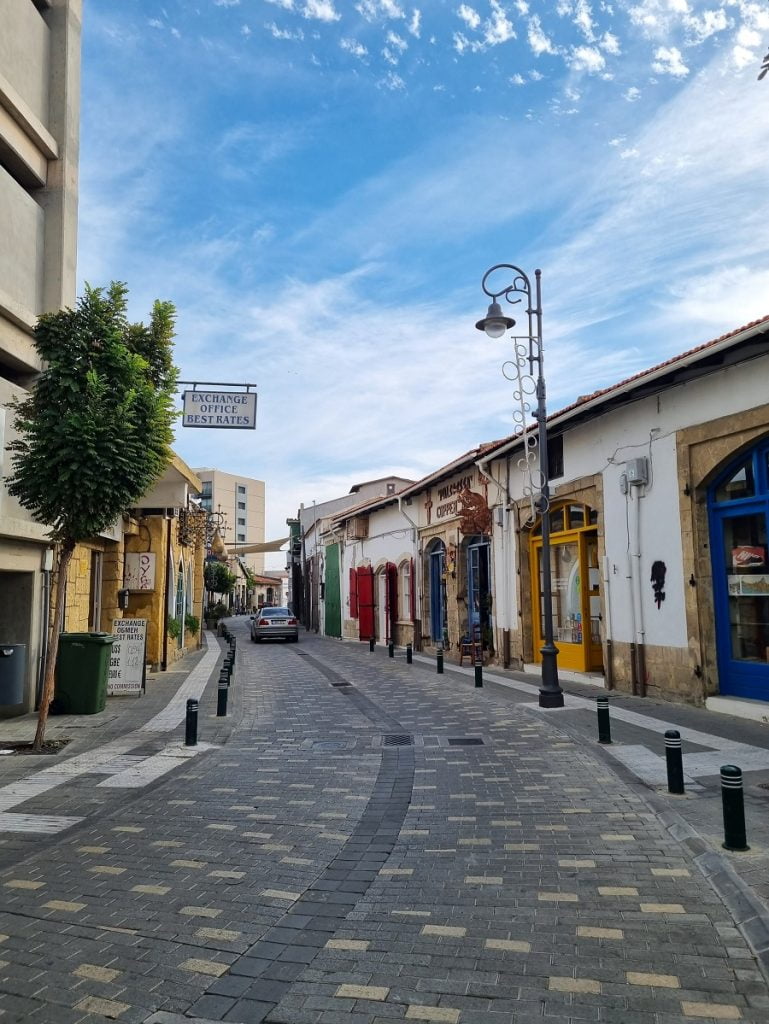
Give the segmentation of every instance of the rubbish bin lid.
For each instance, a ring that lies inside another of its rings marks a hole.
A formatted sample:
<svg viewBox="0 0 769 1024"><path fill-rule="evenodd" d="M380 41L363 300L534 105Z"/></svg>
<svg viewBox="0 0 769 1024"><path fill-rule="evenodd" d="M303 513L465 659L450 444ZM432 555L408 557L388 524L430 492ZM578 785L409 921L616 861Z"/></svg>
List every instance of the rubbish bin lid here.
<svg viewBox="0 0 769 1024"><path fill-rule="evenodd" d="M112 634L99 632L73 632L69 633L60 633L60 642L69 643L102 644L113 643L115 638Z"/></svg>

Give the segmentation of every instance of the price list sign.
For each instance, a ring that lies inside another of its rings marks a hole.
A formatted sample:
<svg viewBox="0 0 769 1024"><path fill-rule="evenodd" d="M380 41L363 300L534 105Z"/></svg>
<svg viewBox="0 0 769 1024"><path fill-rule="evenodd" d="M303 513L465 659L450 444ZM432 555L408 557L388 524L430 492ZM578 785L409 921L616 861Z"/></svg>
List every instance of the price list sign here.
<svg viewBox="0 0 769 1024"><path fill-rule="evenodd" d="M136 618L113 619L113 633L115 640L112 646L107 691L108 695L123 695L140 694L143 688L145 661L145 649L147 620Z"/></svg>

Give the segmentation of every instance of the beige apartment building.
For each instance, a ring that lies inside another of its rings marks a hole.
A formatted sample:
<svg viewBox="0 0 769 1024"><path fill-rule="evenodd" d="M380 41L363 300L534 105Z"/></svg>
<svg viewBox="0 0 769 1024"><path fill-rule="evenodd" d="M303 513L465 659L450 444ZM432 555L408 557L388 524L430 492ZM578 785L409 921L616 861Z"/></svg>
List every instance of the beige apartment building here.
<svg viewBox="0 0 769 1024"><path fill-rule="evenodd" d="M10 470L5 447L14 435L13 403L23 398L41 367L33 345L33 330L39 314L75 304L76 278L81 15L83 0L2 0L0 7L0 647L18 646L25 660L25 694L31 698L37 681L44 636L53 552L44 530L6 491L1 480Z"/></svg>
<svg viewBox="0 0 769 1024"><path fill-rule="evenodd" d="M210 513L218 513L221 517L220 533L231 558L240 549L249 545L262 544L265 539L265 485L263 481L210 468L195 468L194 472L203 484L201 499L203 507ZM250 552L243 555L243 560L250 570L261 575L264 570L264 552Z"/></svg>

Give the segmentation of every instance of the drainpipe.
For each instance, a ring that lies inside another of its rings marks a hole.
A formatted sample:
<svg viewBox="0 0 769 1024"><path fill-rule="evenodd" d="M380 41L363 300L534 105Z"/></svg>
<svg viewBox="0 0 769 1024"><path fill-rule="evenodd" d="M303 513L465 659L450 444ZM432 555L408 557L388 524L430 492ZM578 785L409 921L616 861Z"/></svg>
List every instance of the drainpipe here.
<svg viewBox="0 0 769 1024"><path fill-rule="evenodd" d="M168 647L168 635L169 605L170 594L169 591L171 576L169 570L169 566L171 558L172 534L172 519L166 516L167 526L165 561L165 576L166 582L164 599L163 624L162 656L161 667L162 671L167 671Z"/></svg>
<svg viewBox="0 0 769 1024"><path fill-rule="evenodd" d="M607 690L614 690L613 651L613 639L611 613L610 570L610 559L604 554L603 563L603 586L605 615L604 619L606 643L606 654L605 677Z"/></svg>
<svg viewBox="0 0 769 1024"><path fill-rule="evenodd" d="M413 624L414 638L413 636L414 649L421 650L421 630L422 602L421 598L422 570L422 559L418 541L418 525L404 509L402 497L397 495L399 513L411 524L413 533L414 567L415 567L414 580L415 593L414 598L415 620ZM417 623L419 623L419 641L417 641Z"/></svg>
<svg viewBox="0 0 769 1024"><path fill-rule="evenodd" d="M640 502L642 495L637 487L633 502L635 509L633 528L633 580L637 613L636 668L639 696L646 697L645 643L645 628L643 610L641 567L640 514Z"/></svg>
<svg viewBox="0 0 769 1024"><path fill-rule="evenodd" d="M508 479L504 485L498 482L485 468L489 463L489 459L481 459L476 462L476 466L483 477L497 487L498 491L504 495L505 503L503 510L506 514L507 529L505 529L505 518L501 526L501 557L503 568L503 580L504 610L508 623L511 622L510 593L510 578L507 555L509 526L510 522L509 507L513 503L509 491L509 459L505 460ZM503 667L508 668L510 664L510 627L502 628L503 637L502 648ZM497 621L496 611L493 619ZM496 584L496 572L494 578Z"/></svg>

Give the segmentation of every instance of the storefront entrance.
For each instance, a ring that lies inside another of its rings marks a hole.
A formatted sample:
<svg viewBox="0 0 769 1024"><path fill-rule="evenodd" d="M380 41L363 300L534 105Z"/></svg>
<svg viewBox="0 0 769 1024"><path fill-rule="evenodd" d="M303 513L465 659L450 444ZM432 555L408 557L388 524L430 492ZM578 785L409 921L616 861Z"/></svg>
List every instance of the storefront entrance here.
<svg viewBox="0 0 769 1024"><path fill-rule="evenodd" d="M714 603L720 692L727 695L769 701L769 565L767 561L769 510L769 442L765 441L730 467L711 488L708 497L713 574Z"/></svg>
<svg viewBox="0 0 769 1024"><path fill-rule="evenodd" d="M551 589L554 639L559 652L558 663L561 668L585 672L598 672L603 670L600 624L600 577L598 559L597 512L584 505L570 503L552 507L550 514L550 543ZM540 650L543 644L542 543L541 522L536 525L531 537L531 560L534 591L532 596L534 655L535 661L541 661Z"/></svg>
<svg viewBox="0 0 769 1024"><path fill-rule="evenodd" d="M430 618L431 638L434 646L447 646L446 629L447 618L446 611L445 565L446 555L445 547L442 541L435 541L428 551Z"/></svg>

